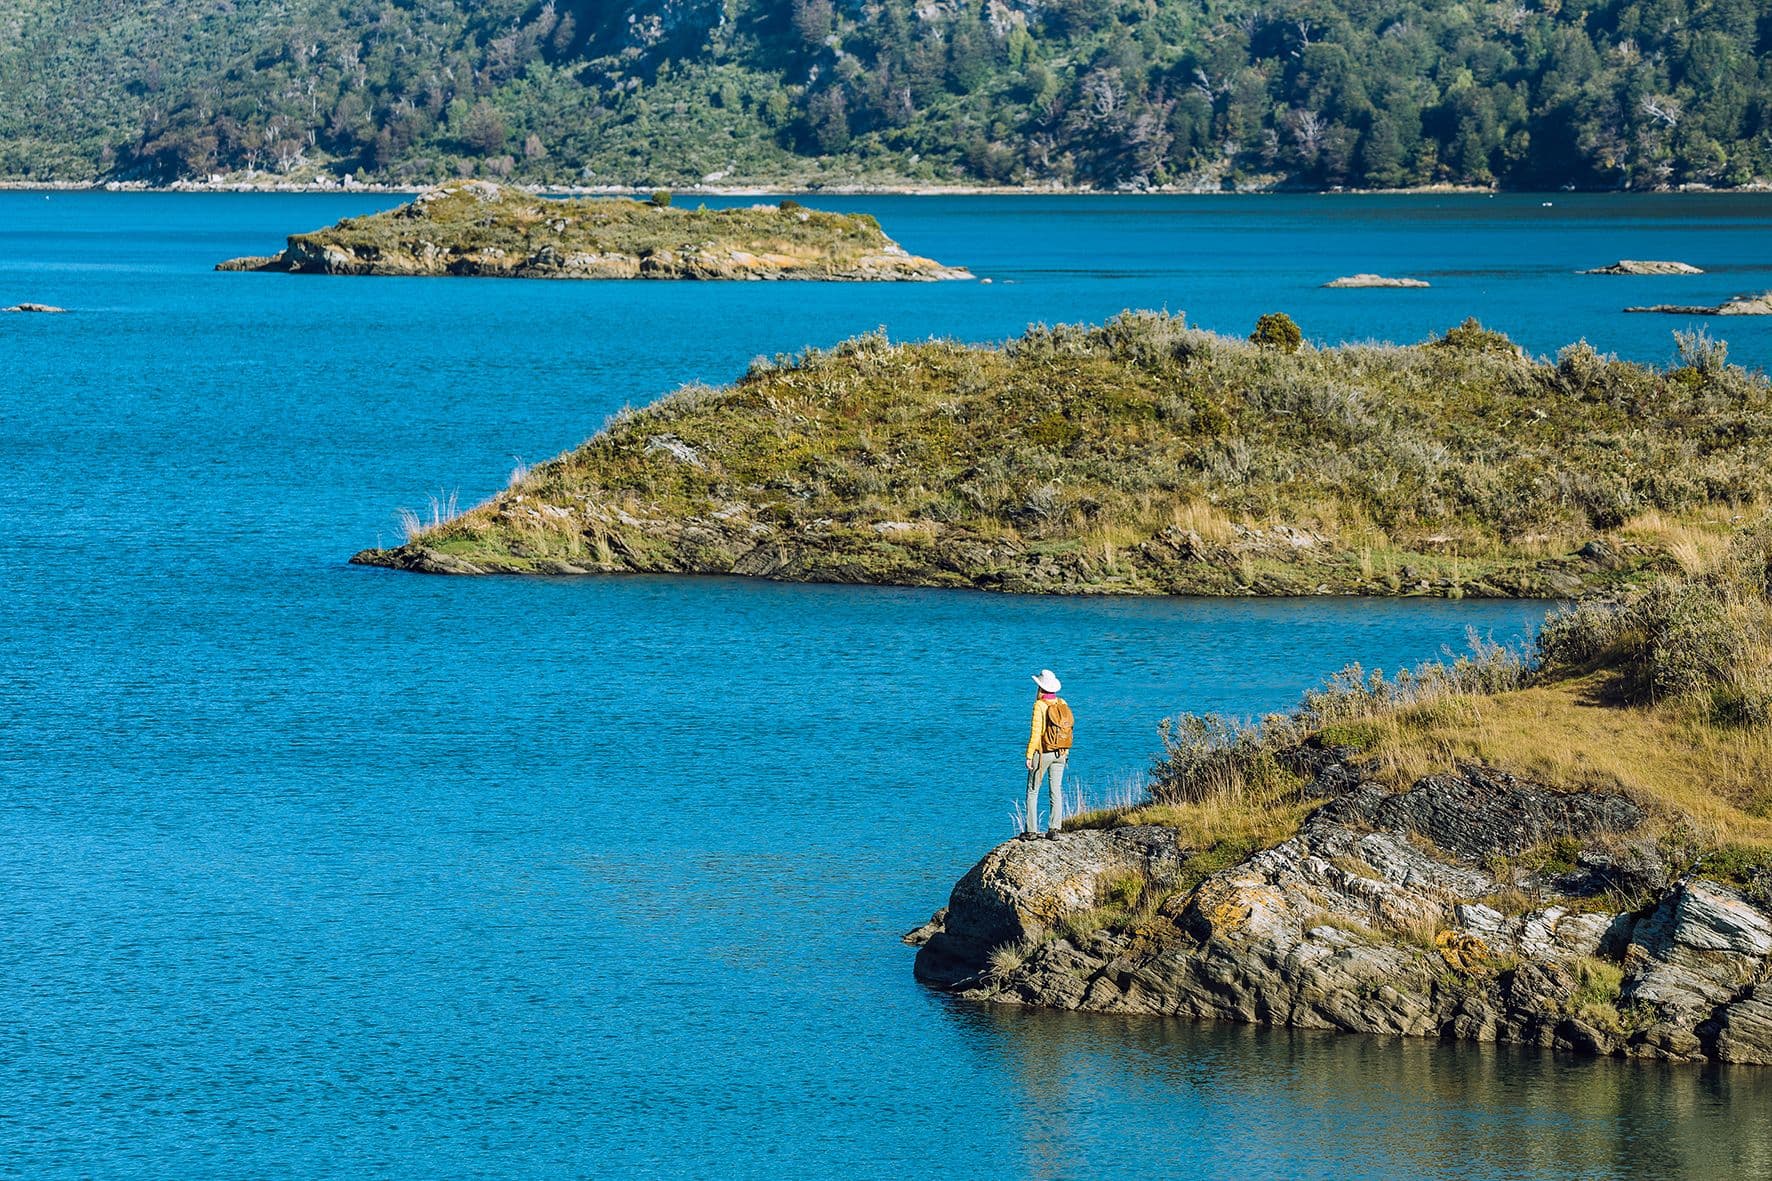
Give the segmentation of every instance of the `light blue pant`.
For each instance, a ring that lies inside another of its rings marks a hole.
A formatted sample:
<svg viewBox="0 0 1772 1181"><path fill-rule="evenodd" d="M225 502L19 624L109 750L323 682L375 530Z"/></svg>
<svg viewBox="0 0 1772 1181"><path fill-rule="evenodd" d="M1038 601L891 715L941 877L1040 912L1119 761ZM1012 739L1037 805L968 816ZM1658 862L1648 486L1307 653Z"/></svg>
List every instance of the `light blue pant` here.
<svg viewBox="0 0 1772 1181"><path fill-rule="evenodd" d="M1029 770L1028 779L1024 831L1034 833L1039 832L1038 815L1039 799L1042 780L1050 775L1051 801L1049 831L1060 831L1063 816L1062 784L1069 750L1042 752L1037 755L1035 766Z"/></svg>

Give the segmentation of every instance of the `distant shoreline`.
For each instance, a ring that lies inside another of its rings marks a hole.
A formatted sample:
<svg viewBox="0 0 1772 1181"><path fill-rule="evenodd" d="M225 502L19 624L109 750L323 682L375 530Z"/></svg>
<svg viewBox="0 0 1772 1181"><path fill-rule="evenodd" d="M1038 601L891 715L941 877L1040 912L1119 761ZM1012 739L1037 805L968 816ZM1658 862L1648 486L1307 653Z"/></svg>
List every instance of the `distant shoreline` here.
<svg viewBox="0 0 1772 1181"><path fill-rule="evenodd" d="M1754 184L1724 188L1688 186L1649 190L1592 189L1506 190L1474 186L1445 185L1376 189L1314 189L1271 185L1231 190L1167 185L1133 191L1070 186L1011 186L868 183L822 184L817 187L700 184L687 186L549 185L514 185L531 192L551 196L645 196L661 188L682 196L734 197L811 196L1084 196L1107 197L1189 196L1211 197L1285 195L1334 196L1428 196L1451 195L1563 196L1601 194L1628 196L1772 193L1772 184ZM52 182L0 179L0 192L101 192L227 194L233 193L411 195L435 188L436 184L410 185L344 182L275 183L229 182L216 183L178 182L168 185L118 181Z"/></svg>

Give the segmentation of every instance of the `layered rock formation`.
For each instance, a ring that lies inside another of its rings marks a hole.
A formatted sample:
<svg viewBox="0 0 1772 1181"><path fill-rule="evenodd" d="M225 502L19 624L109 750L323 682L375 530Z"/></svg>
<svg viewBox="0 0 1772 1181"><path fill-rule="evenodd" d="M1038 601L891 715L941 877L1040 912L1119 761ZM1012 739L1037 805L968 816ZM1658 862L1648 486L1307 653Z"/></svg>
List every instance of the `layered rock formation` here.
<svg viewBox="0 0 1772 1181"><path fill-rule="evenodd" d="M383 214L344 220L324 230L291 236L281 254L231 259L216 266L221 271L272 271L328 275L450 276L565 279L808 279L886 281L972 278L968 272L908 254L866 215L844 215L804 209L793 203L724 210L682 209L660 204L608 199L549 200L519 189L474 180L429 190L409 204Z"/></svg>
<svg viewBox="0 0 1772 1181"><path fill-rule="evenodd" d="M1425 779L1393 795L1339 763L1327 762L1309 790L1332 797L1290 839L1203 874L1201 852L1180 846L1175 830L1152 826L1075 832L999 846L957 883L947 907L906 940L920 945L915 968L920 979L968 998L993 1002L1471 1040L1523 1042L1599 1054L1772 1063L1772 916L1764 901L1698 875L1642 832L1644 813L1622 795L1555 792L1479 766Z"/></svg>

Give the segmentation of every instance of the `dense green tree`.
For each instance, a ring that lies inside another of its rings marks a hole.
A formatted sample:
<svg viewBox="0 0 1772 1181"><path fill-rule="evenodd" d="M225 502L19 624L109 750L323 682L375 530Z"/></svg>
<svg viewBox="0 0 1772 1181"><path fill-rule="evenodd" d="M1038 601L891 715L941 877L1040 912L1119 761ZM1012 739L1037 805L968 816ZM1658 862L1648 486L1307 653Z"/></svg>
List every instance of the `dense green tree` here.
<svg viewBox="0 0 1772 1181"><path fill-rule="evenodd" d="M523 180L682 184L709 176L794 183L845 177L1140 187L1174 182L1381 186L1444 182L1519 187L1741 185L1772 176L1772 13L1765 0L1550 0L1538 6L1423 0L1297 0L1265 5L1231 0L431 0L0 0L0 174L34 179L171 178L252 171L306 178L319 170L411 183L482 170Z"/></svg>

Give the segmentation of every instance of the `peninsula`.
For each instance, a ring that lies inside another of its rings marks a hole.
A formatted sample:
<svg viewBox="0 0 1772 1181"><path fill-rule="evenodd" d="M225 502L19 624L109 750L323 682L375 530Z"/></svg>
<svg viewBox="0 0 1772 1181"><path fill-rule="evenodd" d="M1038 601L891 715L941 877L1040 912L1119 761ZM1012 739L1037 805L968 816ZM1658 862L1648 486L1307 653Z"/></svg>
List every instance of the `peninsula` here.
<svg viewBox="0 0 1772 1181"><path fill-rule="evenodd" d="M345 219L326 229L290 236L286 248L275 256L238 258L218 264L217 270L389 276L464 276L560 279L717 279L928 280L972 278L971 273L908 254L869 216L810 211L794 202L720 210L677 208L663 194L646 202L619 199L546 199L521 189L480 181L466 181L427 190L410 203L380 214Z"/></svg>
<svg viewBox="0 0 1772 1181"><path fill-rule="evenodd" d="M941 341L895 344L877 334L754 368L730 388L689 387L644 410L623 413L581 447L532 468L479 508L410 527L404 545L358 553L356 563L435 573L683 572L1055 593L1332 594L1559 597L1636 578L1730 528L1730 518L1772 493L1772 394L1765 378L1722 363L1720 346L1693 343L1687 363L1665 370L1619 362L1576 344L1551 363L1533 362L1504 337L1469 321L1422 345L1310 348L1286 316L1266 316L1253 342L1192 330L1178 316L1129 312L1100 327L1038 327L997 348Z"/></svg>
<svg viewBox="0 0 1772 1181"><path fill-rule="evenodd" d="M1051 839L1013 840L995 849L957 883L947 906L911 935L920 979L974 1000L1071 1009L1169 1015L1461 1040L1522 1042L1594 1054L1772 1064L1772 830L1766 785L1772 781L1772 534L1763 523L1629 594L1589 600L1550 619L1530 654L1488 647L1388 679L1353 667L1290 713L1257 726L1189 715L1167 724L1148 804L1084 814Z"/></svg>

